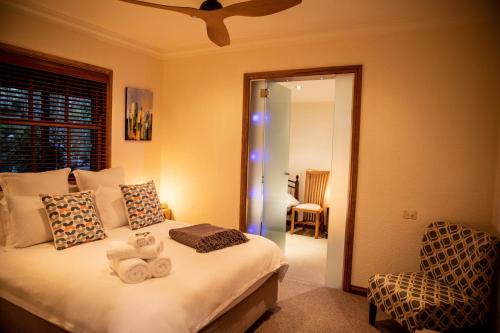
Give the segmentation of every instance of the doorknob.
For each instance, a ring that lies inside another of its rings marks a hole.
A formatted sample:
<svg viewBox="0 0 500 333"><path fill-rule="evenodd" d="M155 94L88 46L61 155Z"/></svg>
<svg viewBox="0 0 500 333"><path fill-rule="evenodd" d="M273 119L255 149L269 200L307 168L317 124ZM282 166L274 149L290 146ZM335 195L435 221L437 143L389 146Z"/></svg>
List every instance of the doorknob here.
<svg viewBox="0 0 500 333"><path fill-rule="evenodd" d="M284 175L289 176L291 174L289 172L285 172Z"/></svg>

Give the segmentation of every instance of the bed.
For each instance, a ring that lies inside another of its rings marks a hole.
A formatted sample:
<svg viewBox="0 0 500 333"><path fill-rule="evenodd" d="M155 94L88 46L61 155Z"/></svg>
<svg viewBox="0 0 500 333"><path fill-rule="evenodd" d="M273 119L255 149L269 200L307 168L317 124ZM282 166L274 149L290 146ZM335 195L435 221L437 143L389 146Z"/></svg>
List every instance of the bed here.
<svg viewBox="0 0 500 333"><path fill-rule="evenodd" d="M274 243L260 236L248 235L250 242L208 253L202 254L169 238L168 230L188 225L177 221L167 221L141 229L153 232L157 238L164 241L166 254L172 258L172 271L166 278L150 279L138 284L124 284L109 268L105 253L112 241L124 240L131 230L126 226L106 231L107 238L73 247L62 251L55 251L53 243L44 243L26 248L0 251L0 331L78 332L242 332L276 303L278 278L285 274L287 266L280 250Z"/></svg>
<svg viewBox="0 0 500 333"><path fill-rule="evenodd" d="M287 190L287 213L286 220L287 226L289 226L291 222L291 208L299 204L299 175L295 175L295 180L288 179Z"/></svg>

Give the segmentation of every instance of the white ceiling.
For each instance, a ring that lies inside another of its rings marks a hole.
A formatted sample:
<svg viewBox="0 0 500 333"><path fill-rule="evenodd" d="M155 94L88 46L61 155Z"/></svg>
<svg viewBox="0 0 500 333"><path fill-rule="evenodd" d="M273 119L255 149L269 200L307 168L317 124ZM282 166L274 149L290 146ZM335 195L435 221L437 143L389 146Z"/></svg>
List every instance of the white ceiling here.
<svg viewBox="0 0 500 333"><path fill-rule="evenodd" d="M326 79L322 80L293 81L285 82L279 82L279 84L285 86L291 90L292 98L292 102L296 103L319 102L333 102L335 95L335 79ZM297 86L300 86L300 89L297 89Z"/></svg>
<svg viewBox="0 0 500 333"><path fill-rule="evenodd" d="M310 35L326 34L347 30L397 25L454 18L495 16L499 13L492 10L497 0L313 0L303 0L302 4L285 11L270 16L253 18L245 17L229 17L225 22L229 30L233 45L257 42L274 39L306 37ZM211 48L217 48L207 38L204 24L201 20L177 13L158 9L139 6L115 0L0 0L2 5L13 6L23 10L75 26L79 26L86 31L91 31L160 55ZM203 0L151 0L149 1L169 5L198 7ZM224 6L244 0L219 0Z"/></svg>

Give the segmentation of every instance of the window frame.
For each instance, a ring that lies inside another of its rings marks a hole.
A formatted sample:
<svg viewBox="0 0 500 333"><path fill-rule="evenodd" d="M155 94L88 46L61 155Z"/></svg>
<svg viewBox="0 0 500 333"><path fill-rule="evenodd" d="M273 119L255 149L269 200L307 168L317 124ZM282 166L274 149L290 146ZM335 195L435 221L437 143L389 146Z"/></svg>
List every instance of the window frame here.
<svg viewBox="0 0 500 333"><path fill-rule="evenodd" d="M78 61L60 57L11 45L0 42L0 62L3 63L59 74L102 83L106 84L106 94L105 115L106 119L105 128L105 144L104 149L105 153L105 157L101 163L98 163L96 171L110 167L111 161L112 109L112 92L113 70L93 65ZM23 124L34 126L41 123L39 121L31 123L28 121L22 121ZM71 127L71 123L65 123L66 127ZM14 119L11 123L17 123ZM5 121L2 123L9 123Z"/></svg>

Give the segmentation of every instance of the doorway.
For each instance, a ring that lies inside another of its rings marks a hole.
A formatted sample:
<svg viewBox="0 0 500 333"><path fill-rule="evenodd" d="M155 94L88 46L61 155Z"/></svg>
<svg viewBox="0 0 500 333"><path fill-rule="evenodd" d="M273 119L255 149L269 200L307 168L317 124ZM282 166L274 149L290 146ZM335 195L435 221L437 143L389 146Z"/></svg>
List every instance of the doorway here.
<svg viewBox="0 0 500 333"><path fill-rule="evenodd" d="M326 285L352 292L358 291L350 283L356 190L357 169L362 65L347 66L244 74L244 94L240 210L240 230L263 235L273 240L284 249L286 245L286 223L282 223L286 212L286 198L282 187L286 188L289 178L289 158L288 153L290 128L285 126L277 126L276 123L290 123L290 113L278 111L290 110L291 92L286 82L296 82L328 79L346 74L351 76L351 94L344 98L349 106L349 119L340 120L349 125L348 131L338 130L332 146L336 146L341 135L348 136L348 158L346 170L332 174L343 174L345 183L345 204L344 215L338 213L342 206L341 200L336 201L335 212L336 218L323 216L323 223L326 227L322 234L333 236L328 242L328 252ZM253 163L257 161L269 161L271 156L274 163ZM338 162L333 169L340 170L342 163ZM260 145L263 149L259 150L252 148ZM261 189L253 185L261 182ZM251 126L261 121L262 126ZM296 83L295 88L300 90L300 84ZM331 196L335 197L336 193L331 192ZM339 244L343 245L339 252ZM253 133L257 130L263 133ZM258 210L262 212L259 218ZM286 147L285 151L280 147ZM260 208L258 201L262 203Z"/></svg>
<svg viewBox="0 0 500 333"><path fill-rule="evenodd" d="M286 222L286 233L284 251L286 259L290 265L287 276L287 281L298 284L303 288L315 288L325 286L327 254L328 222L332 184L332 167L334 116L335 102L335 84L337 79L333 75L296 80L294 77L283 79L277 79L279 84L289 89L291 93L291 99L289 123L288 172L288 184ZM307 213L311 209L316 213Z"/></svg>

